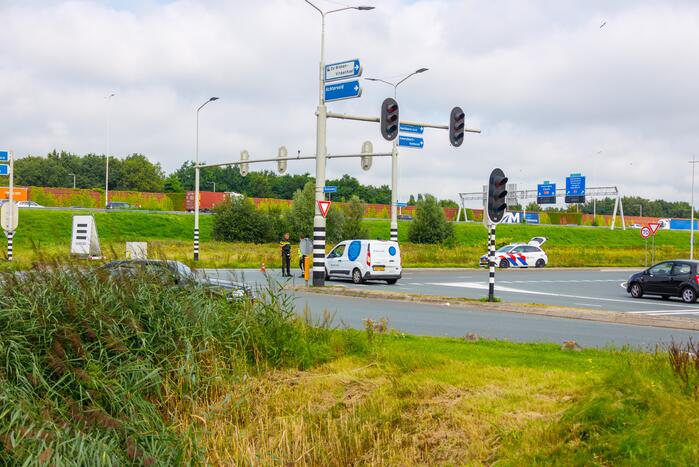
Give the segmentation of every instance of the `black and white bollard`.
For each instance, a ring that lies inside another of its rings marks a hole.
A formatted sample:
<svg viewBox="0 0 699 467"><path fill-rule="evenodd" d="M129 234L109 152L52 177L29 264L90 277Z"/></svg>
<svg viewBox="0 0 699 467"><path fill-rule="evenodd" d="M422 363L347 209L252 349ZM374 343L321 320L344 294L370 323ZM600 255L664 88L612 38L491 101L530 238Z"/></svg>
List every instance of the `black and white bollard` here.
<svg viewBox="0 0 699 467"><path fill-rule="evenodd" d="M194 260L198 262L199 256L199 229L194 229Z"/></svg>
<svg viewBox="0 0 699 467"><path fill-rule="evenodd" d="M13 238L14 232L6 232L7 240L7 255L8 261L12 261L13 257Z"/></svg>
<svg viewBox="0 0 699 467"><path fill-rule="evenodd" d="M495 290L495 250L496 232L496 228L494 224L491 224L489 230L489 285L488 302L495 302L494 288Z"/></svg>
<svg viewBox="0 0 699 467"><path fill-rule="evenodd" d="M313 286L324 286L325 278L325 251L326 229L324 225L322 226L314 226L313 239L313 275L312 273L313 281Z"/></svg>

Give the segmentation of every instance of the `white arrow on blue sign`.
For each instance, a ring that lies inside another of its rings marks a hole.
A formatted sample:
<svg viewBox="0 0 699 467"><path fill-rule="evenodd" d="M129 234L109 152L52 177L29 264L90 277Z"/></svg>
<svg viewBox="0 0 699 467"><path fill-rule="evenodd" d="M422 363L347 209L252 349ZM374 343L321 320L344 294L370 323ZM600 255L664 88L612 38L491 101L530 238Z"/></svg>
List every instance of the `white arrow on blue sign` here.
<svg viewBox="0 0 699 467"><path fill-rule="evenodd" d="M331 64L325 66L325 80L326 82L352 78L361 76L363 70L362 69L359 59L355 59Z"/></svg>
<svg viewBox="0 0 699 467"><path fill-rule="evenodd" d="M327 84L325 87L325 101L334 101L346 99L357 98L361 96L362 90L358 80L351 81L333 84Z"/></svg>
<svg viewBox="0 0 699 467"><path fill-rule="evenodd" d="M5 162L9 161L10 156L9 151L0 151L0 161Z"/></svg>
<svg viewBox="0 0 699 467"><path fill-rule="evenodd" d="M10 171L10 168L8 164L0 164L0 174L1 176L5 176L9 175Z"/></svg>
<svg viewBox="0 0 699 467"><path fill-rule="evenodd" d="M399 135L399 140L398 145L404 147L418 148L421 149L424 147L424 139L419 137L414 137Z"/></svg>
<svg viewBox="0 0 699 467"><path fill-rule="evenodd" d="M399 126L399 131L401 132L419 134L423 134L424 132L424 127L422 126L406 124L401 123Z"/></svg>

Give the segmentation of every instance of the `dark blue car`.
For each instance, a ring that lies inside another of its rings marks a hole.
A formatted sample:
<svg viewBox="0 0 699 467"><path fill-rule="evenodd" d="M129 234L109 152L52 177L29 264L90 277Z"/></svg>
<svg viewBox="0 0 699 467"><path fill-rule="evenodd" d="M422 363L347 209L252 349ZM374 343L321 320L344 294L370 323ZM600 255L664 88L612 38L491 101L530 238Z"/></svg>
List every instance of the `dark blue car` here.
<svg viewBox="0 0 699 467"><path fill-rule="evenodd" d="M631 276L627 282L627 291L634 298L640 298L644 295L655 295L667 300L671 297L679 297L686 303L694 303L699 293L699 274L697 273L699 261L685 260L672 260L659 263Z"/></svg>

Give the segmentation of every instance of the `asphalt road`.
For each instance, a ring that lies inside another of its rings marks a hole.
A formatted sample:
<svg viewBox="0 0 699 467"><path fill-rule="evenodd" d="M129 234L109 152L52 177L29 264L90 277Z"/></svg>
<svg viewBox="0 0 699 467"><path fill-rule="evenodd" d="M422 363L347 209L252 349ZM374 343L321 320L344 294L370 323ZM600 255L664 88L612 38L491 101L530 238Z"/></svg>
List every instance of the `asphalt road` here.
<svg viewBox="0 0 699 467"><path fill-rule="evenodd" d="M470 307L456 307L376 299L321 295L297 292L296 306L299 313L307 309L319 320L325 310L335 315L334 323L363 329L363 319L387 318L391 327L410 334L459 337L471 332L487 338L507 339L517 342L561 342L572 339L584 346L631 346L650 350L658 344L699 338L699 332L522 314L479 309L477 303ZM662 316L699 316L699 305L686 305L678 301L669 302L658 299L632 300L621 286L631 272L627 270L514 270L498 271L497 295L505 301L535 303ZM400 291L440 296L480 298L487 294L487 272L480 270L409 270L404 273L404 278L393 287L381 282L361 285L356 285L343 281L330 281L331 285L379 290ZM258 270L205 270L206 274L229 278L232 276L250 282L262 283L266 278ZM304 283L302 279L295 277L289 280L298 286ZM280 273L271 270L268 276L280 280Z"/></svg>

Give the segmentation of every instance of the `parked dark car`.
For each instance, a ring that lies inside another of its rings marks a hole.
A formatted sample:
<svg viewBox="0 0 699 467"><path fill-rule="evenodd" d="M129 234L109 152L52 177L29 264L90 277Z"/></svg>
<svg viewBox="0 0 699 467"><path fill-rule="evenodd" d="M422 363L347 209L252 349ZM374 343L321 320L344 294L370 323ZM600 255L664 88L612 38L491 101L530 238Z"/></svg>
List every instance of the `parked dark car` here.
<svg viewBox="0 0 699 467"><path fill-rule="evenodd" d="M106 209L131 209L134 207L129 204L130 203L122 202L110 202L106 204Z"/></svg>
<svg viewBox="0 0 699 467"><path fill-rule="evenodd" d="M699 261L687 260L672 260L659 263L631 276L627 282L627 291L634 298L640 298L644 295L655 295L667 300L671 297L679 297L686 303L694 303L699 293L699 274L697 273Z"/></svg>
<svg viewBox="0 0 699 467"><path fill-rule="evenodd" d="M397 215L397 219L400 220L413 220L413 218L411 215L405 214L399 214L401 215Z"/></svg>
<svg viewBox="0 0 699 467"><path fill-rule="evenodd" d="M219 279L205 276L199 276L187 266L181 262L168 260L117 260L108 263L97 269L109 271L114 274L134 274L142 272L153 273L167 281L171 281L176 284L182 286L189 284L198 284L210 289L222 292L229 301L238 300L246 297L254 299L252 287L244 283Z"/></svg>

